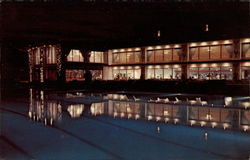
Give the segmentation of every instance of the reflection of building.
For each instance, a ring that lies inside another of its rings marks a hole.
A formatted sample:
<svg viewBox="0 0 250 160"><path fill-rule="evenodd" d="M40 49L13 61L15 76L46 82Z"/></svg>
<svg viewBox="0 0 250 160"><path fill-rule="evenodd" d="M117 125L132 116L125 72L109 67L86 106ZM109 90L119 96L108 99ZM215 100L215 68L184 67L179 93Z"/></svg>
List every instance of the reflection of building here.
<svg viewBox="0 0 250 160"><path fill-rule="evenodd" d="M67 110L72 118L76 118L80 117L83 113L84 109L84 105L82 104L75 104L73 105L69 105L67 109Z"/></svg>
<svg viewBox="0 0 250 160"><path fill-rule="evenodd" d="M30 99L29 112L28 114L29 118L35 121L39 121L45 124L46 125L52 125L53 123L53 121L61 120L62 116L62 108L60 104L56 101L52 100L48 100L44 95L44 91L33 93L33 89L30 89Z"/></svg>
<svg viewBox="0 0 250 160"><path fill-rule="evenodd" d="M84 80L84 74L88 69L92 74L92 79L97 80L119 80L142 79L174 80L181 79L208 80L244 80L249 79L250 73L250 38L245 39L237 39L203 42L176 44L171 44L155 46L151 46L121 49L115 49L104 51L91 51L71 49L61 49L61 45L47 45L29 49L30 75L30 81L38 81L43 82L51 80L59 80L59 79L68 81L77 80Z"/></svg>
<svg viewBox="0 0 250 160"><path fill-rule="evenodd" d="M227 97L230 101L230 105L213 106L198 104L191 105L187 103L177 104L173 102L163 103L165 102L156 102L136 101L130 97L130 99L124 94L107 94L102 98L98 98L98 100L92 96L92 98L83 99L87 96L78 92L74 95L67 94L67 97L72 100L65 103L63 103L48 99L45 95L43 91L33 91L31 88L30 93L30 106L28 116L35 121L40 121L46 124L51 124L55 121L61 120L63 115L62 112L67 110L67 117L69 113L71 118L78 118L84 116L84 114L90 114L95 116L102 115L107 115L115 118L140 119L159 122L179 124L178 123L194 126L218 128L238 128L247 132L250 128L250 110L248 109L250 105L249 101L240 101L238 104L232 101L231 97ZM73 102L73 99L81 97L82 101L86 100L87 104ZM236 104L240 109L232 106L231 104Z"/></svg>

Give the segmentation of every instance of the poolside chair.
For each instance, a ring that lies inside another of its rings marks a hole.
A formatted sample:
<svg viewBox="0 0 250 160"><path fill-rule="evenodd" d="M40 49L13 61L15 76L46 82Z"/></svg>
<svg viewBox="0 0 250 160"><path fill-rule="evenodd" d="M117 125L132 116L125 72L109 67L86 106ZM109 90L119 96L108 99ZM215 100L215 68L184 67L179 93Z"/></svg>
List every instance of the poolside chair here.
<svg viewBox="0 0 250 160"><path fill-rule="evenodd" d="M187 103L192 105L197 104L197 101L195 100L189 100L187 97Z"/></svg>
<svg viewBox="0 0 250 160"><path fill-rule="evenodd" d="M207 101L203 101L202 102L201 97L197 97L199 98L196 98L197 103L203 105L201 106L206 105L209 103Z"/></svg>
<svg viewBox="0 0 250 160"><path fill-rule="evenodd" d="M180 100L179 100L176 96L175 99L174 104L179 103L183 102Z"/></svg>
<svg viewBox="0 0 250 160"><path fill-rule="evenodd" d="M134 95L133 97L134 101L137 102L135 101L140 101L140 99L135 97Z"/></svg>

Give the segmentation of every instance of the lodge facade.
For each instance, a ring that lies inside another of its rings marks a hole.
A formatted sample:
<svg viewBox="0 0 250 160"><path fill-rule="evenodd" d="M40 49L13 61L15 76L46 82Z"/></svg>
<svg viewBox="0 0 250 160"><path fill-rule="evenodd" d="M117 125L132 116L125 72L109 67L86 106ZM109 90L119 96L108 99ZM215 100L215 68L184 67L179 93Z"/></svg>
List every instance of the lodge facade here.
<svg viewBox="0 0 250 160"><path fill-rule="evenodd" d="M199 42L176 44L170 44L154 46L147 46L130 48L114 49L103 51L92 51L64 48L60 45L46 45L34 47L28 49L29 59L29 68L30 82L39 82L41 83L49 81L65 81L67 82L77 80L79 81L84 80L84 74L88 71L90 71L92 75L92 80L150 80L184 80L188 79L193 80L212 80L245 81L250 79L250 38L243 38L241 39L236 39L220 40L204 42Z"/></svg>

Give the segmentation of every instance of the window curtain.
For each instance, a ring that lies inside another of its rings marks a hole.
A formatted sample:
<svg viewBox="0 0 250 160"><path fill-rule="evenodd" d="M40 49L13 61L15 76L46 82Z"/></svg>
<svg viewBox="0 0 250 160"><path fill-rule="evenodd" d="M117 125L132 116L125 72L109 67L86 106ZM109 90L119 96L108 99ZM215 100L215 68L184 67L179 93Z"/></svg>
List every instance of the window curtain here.
<svg viewBox="0 0 250 160"><path fill-rule="evenodd" d="M153 51L147 51L147 60L149 63L152 55L153 57Z"/></svg>
<svg viewBox="0 0 250 160"><path fill-rule="evenodd" d="M245 55L248 51L250 48L250 43L246 43L248 44L242 44L242 53L243 57L247 57Z"/></svg>
<svg viewBox="0 0 250 160"><path fill-rule="evenodd" d="M192 58L195 53L197 49L198 48L190 48L190 51L189 49L190 52L189 51L190 59L192 59Z"/></svg>
<svg viewBox="0 0 250 160"><path fill-rule="evenodd" d="M178 48L179 49L175 49L177 53L178 57L179 55L179 61L182 56L182 49Z"/></svg>
<svg viewBox="0 0 250 160"><path fill-rule="evenodd" d="M231 45L225 45L225 49L226 49L228 53L229 51L230 57L231 58L235 57L234 56L234 47Z"/></svg>

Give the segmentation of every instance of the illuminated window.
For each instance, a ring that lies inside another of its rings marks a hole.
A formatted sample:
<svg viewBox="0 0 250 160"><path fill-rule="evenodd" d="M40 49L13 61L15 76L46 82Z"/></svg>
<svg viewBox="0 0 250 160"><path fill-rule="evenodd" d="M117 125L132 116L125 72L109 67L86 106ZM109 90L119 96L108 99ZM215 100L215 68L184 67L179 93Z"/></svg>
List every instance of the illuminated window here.
<svg viewBox="0 0 250 160"><path fill-rule="evenodd" d="M133 67L129 69L127 68L121 69L113 68L113 76L114 80L125 80L140 79L141 73L141 69L139 68L133 68Z"/></svg>
<svg viewBox="0 0 250 160"><path fill-rule="evenodd" d="M151 49L150 51L147 51L147 62L154 62L154 53Z"/></svg>
<svg viewBox="0 0 250 160"><path fill-rule="evenodd" d="M90 59L89 59L91 63L103 63L103 52L91 51L90 54Z"/></svg>
<svg viewBox="0 0 250 160"><path fill-rule="evenodd" d="M55 64L56 62L56 49L57 48L53 47L49 46L51 47L46 47L45 51L46 49L46 60L47 64Z"/></svg>
<svg viewBox="0 0 250 160"><path fill-rule="evenodd" d="M169 66L170 67L156 66L152 66L150 67L146 67L146 79L180 79L181 77L182 71L181 73L181 68L177 67Z"/></svg>
<svg viewBox="0 0 250 160"><path fill-rule="evenodd" d="M172 49L168 49L164 50L164 60L165 62L172 61Z"/></svg>
<svg viewBox="0 0 250 160"><path fill-rule="evenodd" d="M245 58L250 58L250 43L243 43L242 46L242 57Z"/></svg>
<svg viewBox="0 0 250 160"><path fill-rule="evenodd" d="M36 48L38 49L35 49L33 53L34 59L35 64L38 65L39 65L41 60L40 59L40 48Z"/></svg>
<svg viewBox="0 0 250 160"><path fill-rule="evenodd" d="M211 47L210 48L210 59L220 59L221 58L220 53L220 46L213 46Z"/></svg>
<svg viewBox="0 0 250 160"><path fill-rule="evenodd" d="M82 80L84 80L84 71L82 70L66 70L66 81Z"/></svg>
<svg viewBox="0 0 250 160"><path fill-rule="evenodd" d="M90 71L92 75L92 80L102 80L103 75L102 74L102 70L90 70Z"/></svg>
<svg viewBox="0 0 250 160"><path fill-rule="evenodd" d="M155 50L155 62L162 62L163 60L163 50Z"/></svg>
<svg viewBox="0 0 250 160"><path fill-rule="evenodd" d="M226 67L221 64L216 64L216 66L215 66L204 64L204 66L200 65L199 67L191 67L192 65L189 67L188 68L188 74L190 79L208 80L232 80L233 76L232 70L232 66L230 65Z"/></svg>
<svg viewBox="0 0 250 160"><path fill-rule="evenodd" d="M113 53L113 63L116 64L130 64L137 63L141 62L141 52L139 51L134 51L136 52L130 51L126 52Z"/></svg>
<svg viewBox="0 0 250 160"><path fill-rule="evenodd" d="M67 57L67 61L72 62L83 62L83 57L80 51L78 50L71 50L68 56Z"/></svg>
<svg viewBox="0 0 250 160"><path fill-rule="evenodd" d="M189 50L189 59L192 60L207 60L224 59L229 59L233 58L234 50L232 44L225 44L227 45L222 44L220 45L206 46L194 47L190 47Z"/></svg>

